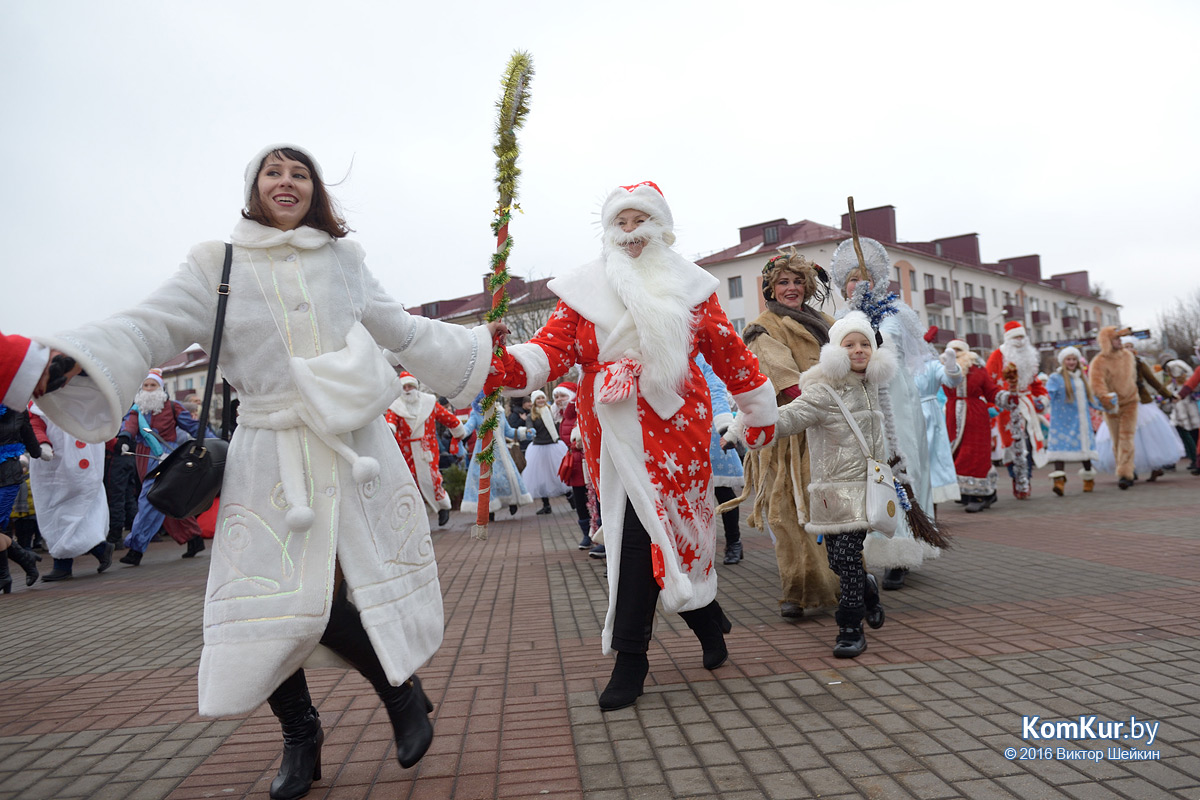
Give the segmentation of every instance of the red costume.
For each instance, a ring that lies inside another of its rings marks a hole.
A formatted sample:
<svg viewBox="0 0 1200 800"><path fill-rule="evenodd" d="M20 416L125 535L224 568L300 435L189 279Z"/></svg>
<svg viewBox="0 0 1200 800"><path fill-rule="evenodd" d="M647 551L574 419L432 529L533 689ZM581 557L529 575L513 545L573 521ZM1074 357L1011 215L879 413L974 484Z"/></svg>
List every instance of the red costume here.
<svg viewBox="0 0 1200 800"><path fill-rule="evenodd" d="M443 480L439 466L439 449L436 432L436 423L442 423L456 440L466 435L463 424L456 415L436 402L436 397L432 394L416 391L417 380L407 373L401 373L401 384L405 391L387 410L385 418L392 430L410 471L416 480L425 501L433 511L449 511L452 502L443 487Z"/></svg>
<svg viewBox="0 0 1200 800"><path fill-rule="evenodd" d="M947 432L950 438L960 494L965 498L989 498L995 493L997 477L991 459L991 421L988 411L989 404L996 404L999 388L981 363L978 355L959 349L958 362L966 375L965 380L956 387L944 387L947 398L946 415Z"/></svg>
<svg viewBox="0 0 1200 800"><path fill-rule="evenodd" d="M42 376L48 360L49 349L22 336L0 334L0 397L3 405L20 410L25 408L38 382Z"/></svg>
<svg viewBox="0 0 1200 800"><path fill-rule="evenodd" d="M1004 462L1009 465L1014 483L1014 495L1019 499L1026 499L1030 496L1029 477L1034 466L1043 466L1048 460L1045 432L1042 426L1041 412L1049 406L1049 393L1037 377L1039 362L1038 353L1029 342L1024 326L1019 321L1010 321L1004 325L1005 342L989 356L986 367L996 385L1017 395L1016 407L1011 409L1008 403L1002 404L996 423L1004 453Z"/></svg>

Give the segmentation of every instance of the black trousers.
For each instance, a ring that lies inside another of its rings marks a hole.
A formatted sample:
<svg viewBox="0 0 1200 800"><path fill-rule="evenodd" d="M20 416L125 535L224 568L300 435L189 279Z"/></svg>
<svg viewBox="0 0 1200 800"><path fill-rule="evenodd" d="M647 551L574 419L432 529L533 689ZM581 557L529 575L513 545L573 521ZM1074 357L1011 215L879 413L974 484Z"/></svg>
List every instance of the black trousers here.
<svg viewBox="0 0 1200 800"><path fill-rule="evenodd" d="M740 532L739 523L740 519L739 508L735 507L721 515L724 531L726 546L740 542ZM732 487L724 486L716 486L714 492L718 506L735 498L737 494Z"/></svg>

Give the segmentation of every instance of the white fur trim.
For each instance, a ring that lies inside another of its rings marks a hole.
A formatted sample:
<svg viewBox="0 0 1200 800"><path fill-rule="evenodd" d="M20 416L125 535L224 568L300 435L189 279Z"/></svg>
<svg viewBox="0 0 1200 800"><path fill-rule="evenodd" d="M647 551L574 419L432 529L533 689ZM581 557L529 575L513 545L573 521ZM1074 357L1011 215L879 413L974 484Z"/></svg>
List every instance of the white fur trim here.
<svg viewBox="0 0 1200 800"><path fill-rule="evenodd" d="M868 535L864 543L863 553L864 561L868 569L911 568L919 567L927 559L938 558L941 554L941 550L925 542L916 540L912 537L899 535L899 530L896 535L886 538L873 532Z"/></svg>
<svg viewBox="0 0 1200 800"><path fill-rule="evenodd" d="M1082 355L1078 349L1073 346L1069 346L1059 351L1056 357L1059 364L1062 365L1066 357L1073 355L1082 361Z"/></svg>
<svg viewBox="0 0 1200 800"><path fill-rule="evenodd" d="M510 396L526 396L537 387L544 385L549 380L550 370L548 357L543 349L535 344L526 343L508 346L507 351L524 369L527 380L523 386L510 386L503 394Z"/></svg>
<svg viewBox="0 0 1200 800"><path fill-rule="evenodd" d="M602 207L601 224L606 228L612 225L617 215L625 209L635 209L648 214L656 219L669 231L673 231L673 216L662 192L648 181L634 185L616 187L609 194Z"/></svg>
<svg viewBox="0 0 1200 800"><path fill-rule="evenodd" d="M1067 478L1065 471L1053 471L1048 474L1048 477L1052 480L1059 478Z"/></svg>
<svg viewBox="0 0 1200 800"><path fill-rule="evenodd" d="M12 408L24 409L34 391L48 362L50 349L39 343L31 341L19 366L4 395L3 404Z"/></svg>
<svg viewBox="0 0 1200 800"><path fill-rule="evenodd" d="M769 378L757 388L735 395L734 399L739 411L735 423L743 426L764 427L775 425L778 420L778 408L775 400L776 392Z"/></svg>
<svg viewBox="0 0 1200 800"><path fill-rule="evenodd" d="M829 344L841 347L841 343L850 332L859 332L870 342L872 349L876 349L875 338L875 332L871 325L869 320L863 312L855 310L849 312L833 323L829 330Z"/></svg>
<svg viewBox="0 0 1200 800"><path fill-rule="evenodd" d="M715 415L713 419L713 425L716 430L719 431L727 430L733 421L733 415L727 412L723 412Z"/></svg>

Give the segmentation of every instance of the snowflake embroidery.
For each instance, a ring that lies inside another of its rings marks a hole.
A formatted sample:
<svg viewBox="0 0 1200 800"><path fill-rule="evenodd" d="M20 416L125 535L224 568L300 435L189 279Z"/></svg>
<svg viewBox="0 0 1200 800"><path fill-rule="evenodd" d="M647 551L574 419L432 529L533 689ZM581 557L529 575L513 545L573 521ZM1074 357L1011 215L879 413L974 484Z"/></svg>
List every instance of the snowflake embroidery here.
<svg viewBox="0 0 1200 800"><path fill-rule="evenodd" d="M551 316L553 318L564 319L567 315L566 309L561 306L553 312Z"/></svg>
<svg viewBox="0 0 1200 800"><path fill-rule="evenodd" d="M697 417L702 420L706 418L708 413L708 406L704 403L697 403L695 407Z"/></svg>
<svg viewBox="0 0 1200 800"><path fill-rule="evenodd" d="M690 475L695 475L699 471L701 467L700 462L696 460L692 460L688 466L688 471Z"/></svg>
<svg viewBox="0 0 1200 800"><path fill-rule="evenodd" d="M667 454L663 464L664 469L672 476L681 471L681 468L675 458L674 454Z"/></svg>
<svg viewBox="0 0 1200 800"><path fill-rule="evenodd" d="M678 431L683 431L688 425L688 421L683 415L679 414L672 418L672 423Z"/></svg>
<svg viewBox="0 0 1200 800"><path fill-rule="evenodd" d="M743 368L738 370L735 376L738 381L745 381L749 377L750 373L748 369Z"/></svg>
<svg viewBox="0 0 1200 800"><path fill-rule="evenodd" d="M717 326L718 333L722 336L729 336L733 333L726 325L722 324Z"/></svg>

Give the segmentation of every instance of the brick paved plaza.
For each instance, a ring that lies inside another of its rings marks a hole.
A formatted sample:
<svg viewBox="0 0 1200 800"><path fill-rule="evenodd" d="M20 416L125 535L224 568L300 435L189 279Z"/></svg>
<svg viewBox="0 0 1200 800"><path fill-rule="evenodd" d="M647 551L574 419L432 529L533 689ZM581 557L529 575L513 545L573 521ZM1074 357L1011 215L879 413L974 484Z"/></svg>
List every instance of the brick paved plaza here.
<svg viewBox="0 0 1200 800"><path fill-rule="evenodd" d="M358 674L314 669L308 676L326 731L322 777L309 795L313 800L531 798L606 800L720 797L729 800L804 798L1200 798L1200 479L1181 472L1122 493L1108 475L1085 497L1073 472L1065 499L1051 495L1043 469L1034 476L1035 498L1021 504L1006 495L987 513L965 516L957 505L941 506L958 546L911 575L905 590L884 593L888 624L868 634L869 650L854 662L831 658L835 626L831 612L792 622L777 616L778 581L769 537L743 526L746 560L721 570L720 600L733 622L729 664L712 673L701 668L699 645L678 616L659 615L646 692L635 708L601 715L595 702L612 666L598 646L606 599L604 564L578 551L574 513L559 499L551 516L534 516L532 505L493 524L488 542L471 539L461 513L434 535L446 608L446 643L421 674L435 707L435 740L426 758L410 771L395 763L386 712ZM265 798L282 750L278 724L265 706L246 718L207 720L196 715L196 679L208 552L189 562L170 541L153 545L139 569L118 564L99 576L90 557L78 559L74 580L26 588L15 574L13 594L0 597L0 800ZM1022 739L1023 714L1051 722L1097 720L1160 722L1154 742ZM1101 760L1010 759L1004 750L1046 746L1102 751ZM1159 751L1158 761L1110 759L1108 747Z"/></svg>

